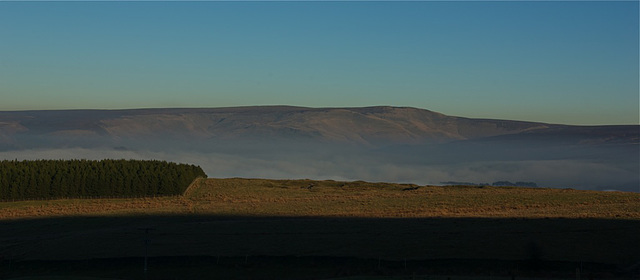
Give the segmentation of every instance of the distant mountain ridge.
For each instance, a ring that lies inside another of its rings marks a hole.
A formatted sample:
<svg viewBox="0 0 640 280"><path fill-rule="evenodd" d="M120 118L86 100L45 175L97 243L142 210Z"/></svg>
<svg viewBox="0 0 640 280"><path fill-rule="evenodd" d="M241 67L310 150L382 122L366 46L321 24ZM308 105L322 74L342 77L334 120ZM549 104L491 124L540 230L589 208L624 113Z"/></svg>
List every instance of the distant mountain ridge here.
<svg viewBox="0 0 640 280"><path fill-rule="evenodd" d="M246 107L103 110L0 111L0 149L23 149L49 147L64 147L125 146L131 143L155 141L194 141L206 146L206 142L284 140L357 145L374 148L392 145L421 145L496 138L509 139L551 139L558 138L569 139L576 144L629 143L638 143L639 126L577 126L506 120L476 119L450 116L427 110L408 107L392 107L388 106L343 108L313 108L286 106L254 106Z"/></svg>
<svg viewBox="0 0 640 280"><path fill-rule="evenodd" d="M534 182L543 187L572 187L588 189L640 191L640 136L640 125L581 126L505 120L463 118L410 107L311 108L287 106L254 106L256 107L139 109L127 110L73 110L0 112L0 155L2 159L156 159L200 165L210 177L279 178L303 178L397 182L428 184L451 181L460 182Z"/></svg>

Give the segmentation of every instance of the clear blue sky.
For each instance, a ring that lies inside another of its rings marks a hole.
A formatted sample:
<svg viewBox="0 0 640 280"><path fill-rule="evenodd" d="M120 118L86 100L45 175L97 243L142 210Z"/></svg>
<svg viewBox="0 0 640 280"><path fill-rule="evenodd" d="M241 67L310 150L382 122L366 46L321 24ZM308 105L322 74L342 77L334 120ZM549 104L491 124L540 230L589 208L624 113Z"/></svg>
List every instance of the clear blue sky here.
<svg viewBox="0 0 640 280"><path fill-rule="evenodd" d="M638 2L525 2L499 1L495 2L0 2L0 110L104 108L109 109L153 107L209 107L282 104L315 107L335 107L385 105L418 107L458 116L511 119L573 124L639 124L639 59Z"/></svg>

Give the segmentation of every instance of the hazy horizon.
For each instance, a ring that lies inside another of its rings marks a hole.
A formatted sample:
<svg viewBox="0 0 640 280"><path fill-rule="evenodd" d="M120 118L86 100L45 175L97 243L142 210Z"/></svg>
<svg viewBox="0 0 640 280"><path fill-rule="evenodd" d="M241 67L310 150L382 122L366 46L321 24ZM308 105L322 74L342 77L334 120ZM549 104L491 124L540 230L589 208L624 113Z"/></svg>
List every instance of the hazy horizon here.
<svg viewBox="0 0 640 280"><path fill-rule="evenodd" d="M512 131L514 122L480 122L450 118L424 112L336 112L332 115L285 113L270 115L232 116L192 115L116 116L36 114L12 115L4 111L47 110L110 110L160 108L213 108L279 105L313 108L348 108L377 106L412 107L464 118L588 126L611 125L640 125L639 1L236 1L0 1L0 110L7 119L0 119L0 159L74 157L95 159L113 157L174 160L201 165L211 177L307 178L430 183L445 181L489 182L496 181L533 181L542 186L639 191L638 131L634 128L571 128L538 124ZM349 145L315 145L338 139ZM238 143L245 138L261 140L266 135L271 140Z"/></svg>
<svg viewBox="0 0 640 280"><path fill-rule="evenodd" d="M101 159L105 158L156 159L200 165L208 175L216 178L237 177L284 179L319 179L381 181L402 183L435 184L446 181L489 183L498 181L533 182L542 187L637 191L640 187L638 172L640 167L638 137L640 126L570 126L499 120L456 118L418 109L393 107L340 109L280 108L253 107L240 109L170 109L116 111L62 111L0 112L0 159Z"/></svg>
<svg viewBox="0 0 640 280"><path fill-rule="evenodd" d="M284 105L314 107L410 106L462 117L583 125L639 124L638 1L593 2L589 1L497 2L200 2L11 2L0 2L0 37L5 38L0 46L0 111L27 110L229 107L263 105Z"/></svg>
<svg viewBox="0 0 640 280"><path fill-rule="evenodd" d="M26 109L4 110L0 110L0 112L18 112L41 111L117 111L140 110L156 110L191 109L212 109L235 108L268 107L276 108L277 107L290 107L316 109L341 109L364 108L389 107L400 108L411 108L430 111L448 116L453 116L457 117L482 120L482 119L491 120L500 120L538 123L579 126L617 126L640 125L640 123L598 124L591 124L587 123L581 124L557 123L537 121L526 119L510 119L486 117L474 117L454 115L439 111L432 110L428 108L421 108L413 106L401 106L381 105L359 106L333 106L325 107L303 106L279 104L267 104L263 105L243 105L233 106L217 107L213 106L209 107L196 106L170 107L139 107L107 108L80 108L66 109L62 108L54 109Z"/></svg>

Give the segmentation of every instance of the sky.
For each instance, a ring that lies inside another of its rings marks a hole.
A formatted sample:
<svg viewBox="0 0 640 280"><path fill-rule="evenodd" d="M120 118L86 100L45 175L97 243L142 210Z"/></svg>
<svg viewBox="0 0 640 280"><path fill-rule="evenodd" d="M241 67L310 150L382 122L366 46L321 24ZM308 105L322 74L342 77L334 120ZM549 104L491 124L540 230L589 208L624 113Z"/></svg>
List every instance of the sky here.
<svg viewBox="0 0 640 280"><path fill-rule="evenodd" d="M639 124L639 5L637 1L600 2L584 1L556 2L493 1L327 2L44 2L0 2L0 110L161 108L166 107L214 107L268 105L288 105L312 107L411 106L457 116L586 125L609 124Z"/></svg>

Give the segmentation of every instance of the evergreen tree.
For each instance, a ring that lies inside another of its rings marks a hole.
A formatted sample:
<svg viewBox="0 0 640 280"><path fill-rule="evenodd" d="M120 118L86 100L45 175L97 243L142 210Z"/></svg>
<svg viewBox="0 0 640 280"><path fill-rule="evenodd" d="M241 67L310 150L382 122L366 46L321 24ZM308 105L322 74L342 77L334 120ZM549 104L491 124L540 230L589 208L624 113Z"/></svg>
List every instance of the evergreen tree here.
<svg viewBox="0 0 640 280"><path fill-rule="evenodd" d="M199 166L172 163L164 161L116 160L89 161L85 160L60 160L12 161L2 160L0 164L0 200L14 199L19 200L43 198L77 197L92 196L118 196L122 197L164 195L174 195L183 193L190 183L198 177L207 177Z"/></svg>

